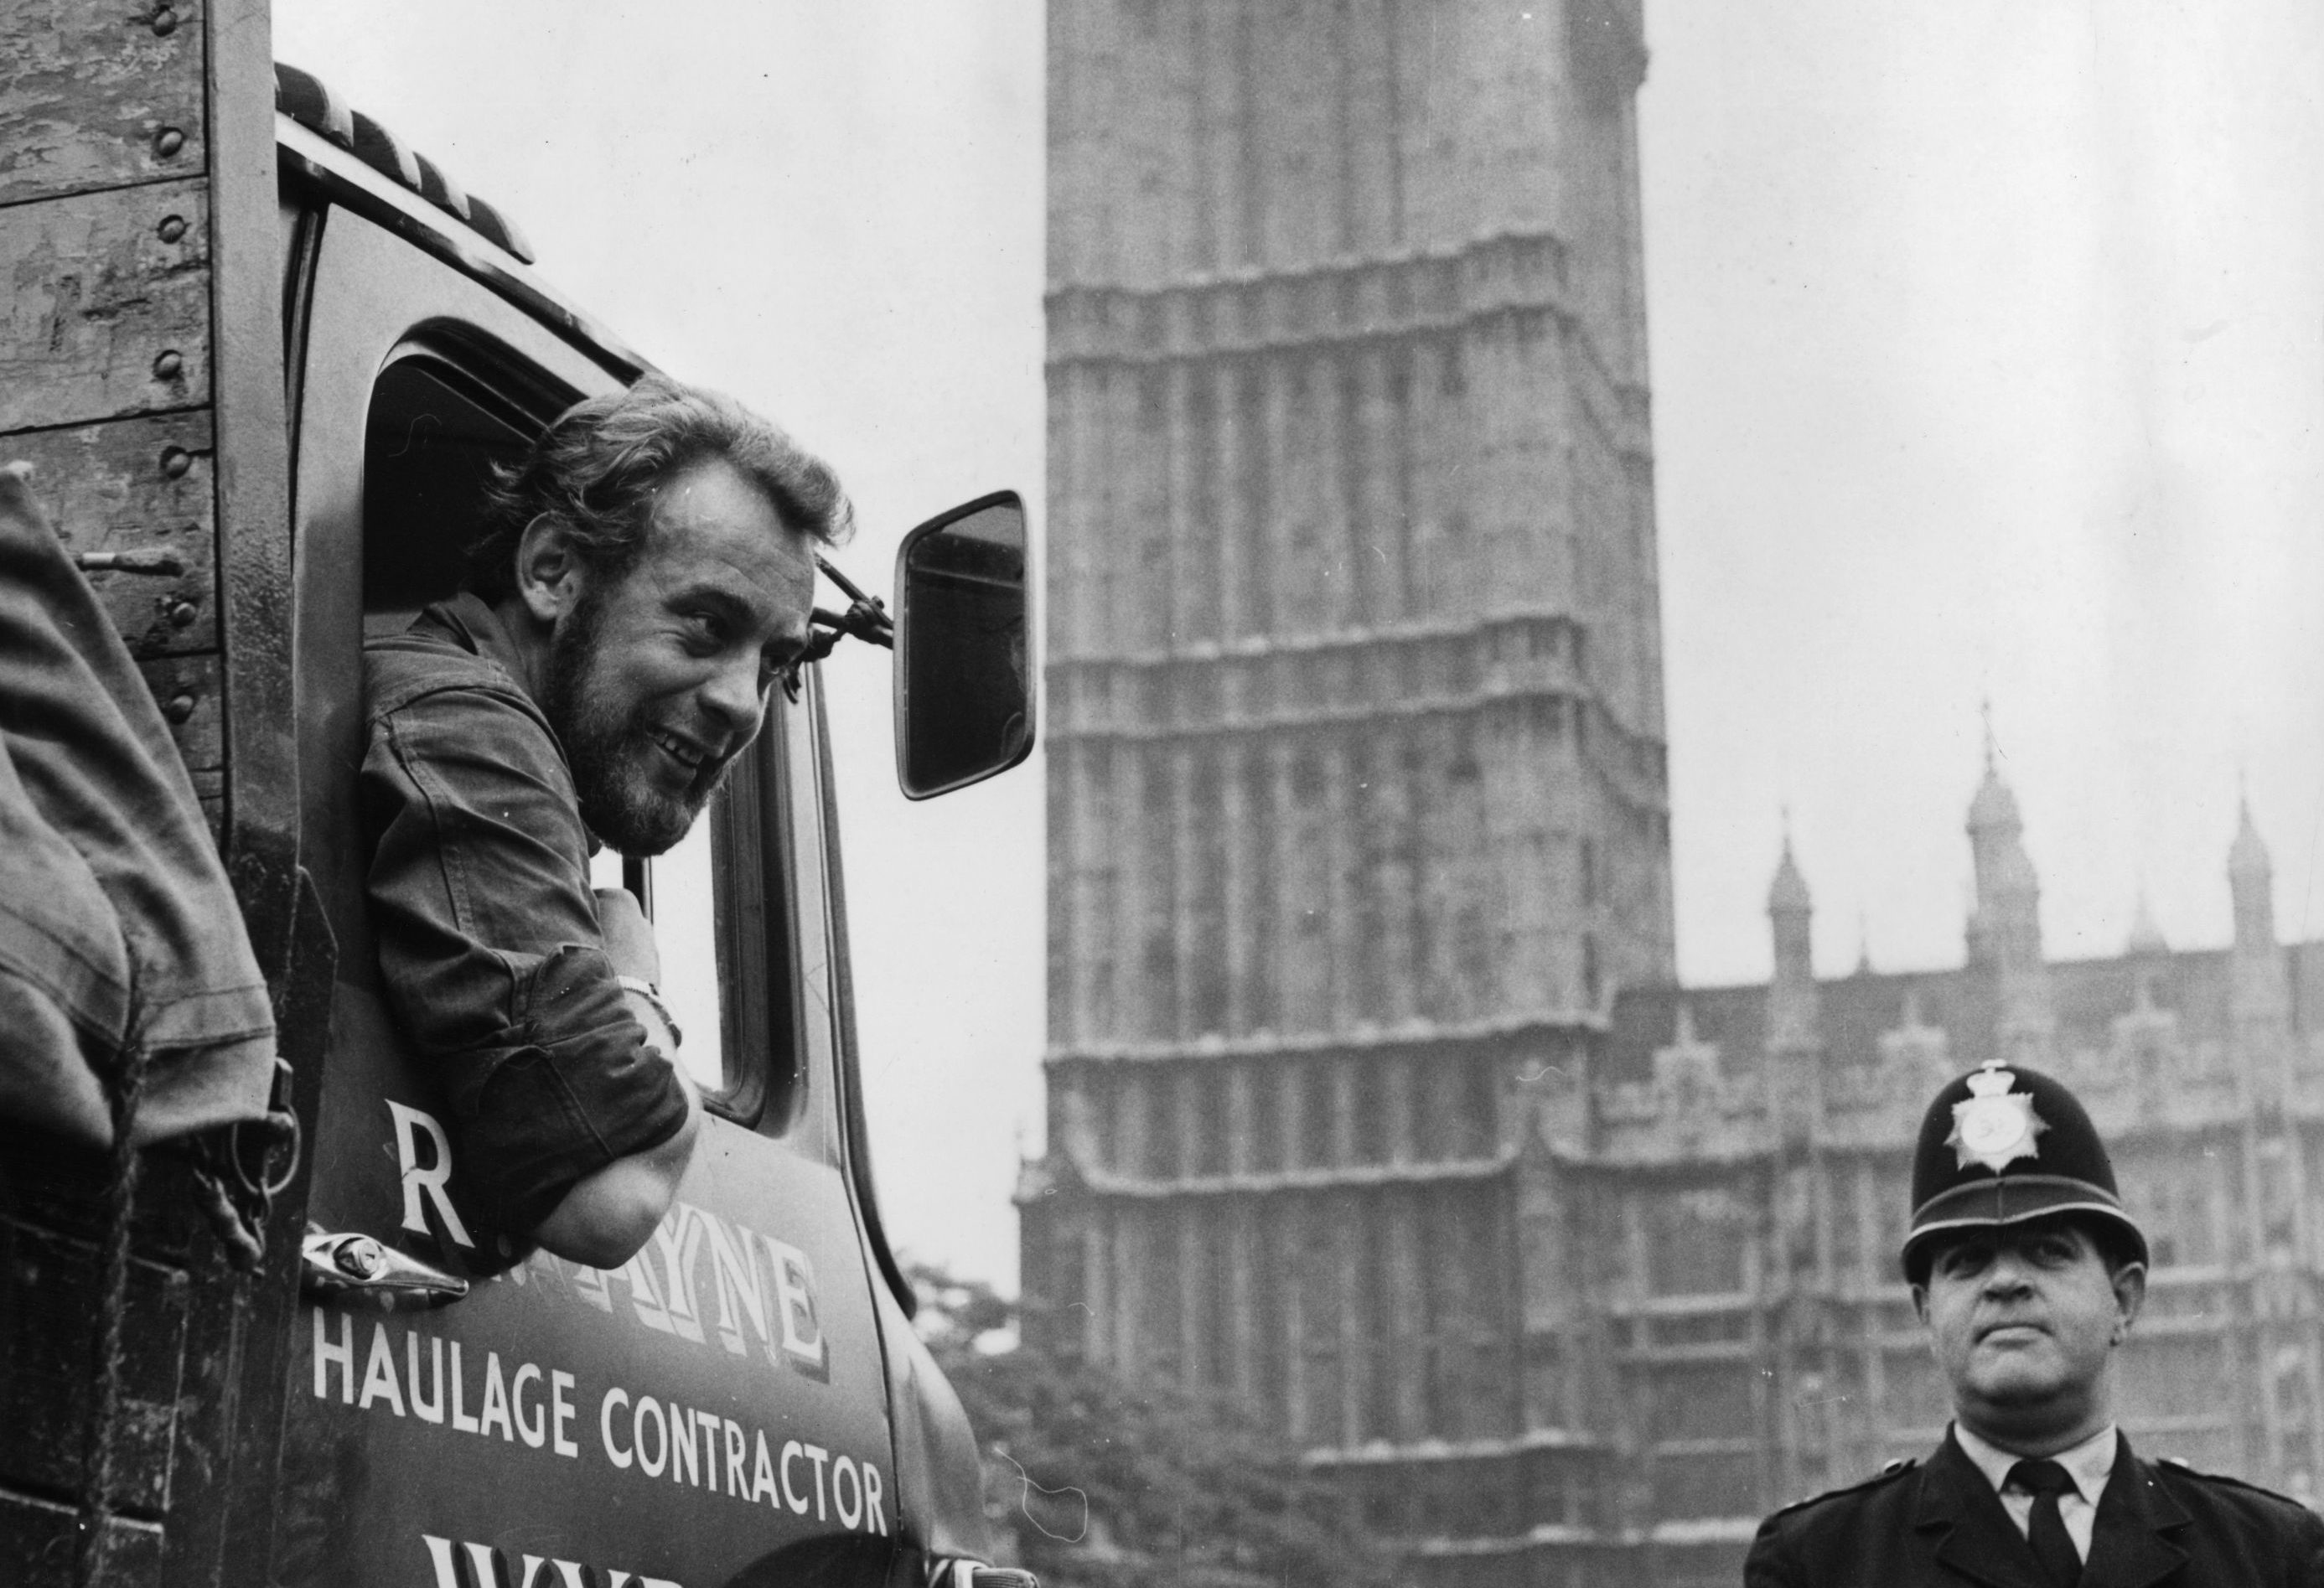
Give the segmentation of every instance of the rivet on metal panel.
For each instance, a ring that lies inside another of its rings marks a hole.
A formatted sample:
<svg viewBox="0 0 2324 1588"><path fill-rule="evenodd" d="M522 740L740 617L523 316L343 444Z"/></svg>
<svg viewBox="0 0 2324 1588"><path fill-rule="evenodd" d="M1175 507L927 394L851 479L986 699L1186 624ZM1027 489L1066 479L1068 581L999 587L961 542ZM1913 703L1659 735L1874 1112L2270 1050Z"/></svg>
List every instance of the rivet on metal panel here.
<svg viewBox="0 0 2324 1588"><path fill-rule="evenodd" d="M197 702L195 696L189 692L175 695L161 706L162 714L171 724L182 725L193 714Z"/></svg>
<svg viewBox="0 0 2324 1588"><path fill-rule="evenodd" d="M185 235L188 224L182 217L173 214L164 217L156 230L162 242L173 244L180 240Z"/></svg>
<svg viewBox="0 0 2324 1588"><path fill-rule="evenodd" d="M359 1237L340 1247L335 1255L338 1267L347 1274L359 1279L369 1279L377 1275L385 1266L385 1256L378 1242L367 1237Z"/></svg>
<svg viewBox="0 0 2324 1588"><path fill-rule="evenodd" d="M154 145L157 154L164 159L175 156L184 147L185 134L178 128L171 126L163 128L155 135Z"/></svg>
<svg viewBox="0 0 2324 1588"><path fill-rule="evenodd" d="M175 32L179 24L179 18L175 11L165 5L156 9L150 21L151 29L157 35L165 37Z"/></svg>
<svg viewBox="0 0 2324 1588"><path fill-rule="evenodd" d="M177 379L182 372L183 363L181 355L176 349L167 349L161 353L152 363L153 374L159 379L166 381Z"/></svg>
<svg viewBox="0 0 2324 1588"><path fill-rule="evenodd" d="M192 459L191 454L183 448L172 446L164 448L161 456L160 466L165 475L171 479L182 478L189 470Z"/></svg>
<svg viewBox="0 0 2324 1588"><path fill-rule="evenodd" d="M191 625L198 615L197 607L190 602L181 600L172 603L169 607L166 614L169 622L175 628L183 629Z"/></svg>

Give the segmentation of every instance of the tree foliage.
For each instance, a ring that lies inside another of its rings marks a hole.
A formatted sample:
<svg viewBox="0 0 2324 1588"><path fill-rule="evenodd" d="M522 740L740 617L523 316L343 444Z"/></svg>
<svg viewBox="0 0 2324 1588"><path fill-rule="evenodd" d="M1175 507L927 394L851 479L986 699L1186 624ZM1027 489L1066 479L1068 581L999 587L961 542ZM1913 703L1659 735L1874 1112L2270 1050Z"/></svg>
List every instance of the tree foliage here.
<svg viewBox="0 0 2324 1588"><path fill-rule="evenodd" d="M1016 1306L983 1285L920 1269L920 1332L963 1399L985 1457L988 1512L1021 1565L1041 1574L1046 1588L1380 1588L1396 1581L1391 1556L1351 1527L1344 1502L1284 1447L1228 1406L1161 1387L1127 1385L1102 1368L1026 1343Z"/></svg>

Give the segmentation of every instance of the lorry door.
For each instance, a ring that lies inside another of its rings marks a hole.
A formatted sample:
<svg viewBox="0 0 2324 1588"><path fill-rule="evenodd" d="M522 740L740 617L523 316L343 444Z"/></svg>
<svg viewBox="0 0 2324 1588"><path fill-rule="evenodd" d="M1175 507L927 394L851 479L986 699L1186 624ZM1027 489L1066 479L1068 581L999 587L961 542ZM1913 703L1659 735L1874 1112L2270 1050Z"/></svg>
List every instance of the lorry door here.
<svg viewBox="0 0 2324 1588"><path fill-rule="evenodd" d="M276 1572L282 1582L408 1588L629 1588L785 1581L878 1582L885 1574L897 1523L893 1458L870 1275L844 1171L816 695L775 699L766 728L685 846L626 878L649 901L687 1062L713 1101L701 1143L673 1213L634 1260L610 1273L512 1247L466 1211L439 1097L403 1046L381 992L365 912L353 776L363 750L361 641L453 590L484 471L569 402L632 374L568 326L556 329L376 218L319 203L298 373L295 466L302 784L308 849L341 950L309 1212L310 1232L368 1237L383 1250L472 1278L460 1300L381 1311L338 1297L303 1305L294 1334Z"/></svg>

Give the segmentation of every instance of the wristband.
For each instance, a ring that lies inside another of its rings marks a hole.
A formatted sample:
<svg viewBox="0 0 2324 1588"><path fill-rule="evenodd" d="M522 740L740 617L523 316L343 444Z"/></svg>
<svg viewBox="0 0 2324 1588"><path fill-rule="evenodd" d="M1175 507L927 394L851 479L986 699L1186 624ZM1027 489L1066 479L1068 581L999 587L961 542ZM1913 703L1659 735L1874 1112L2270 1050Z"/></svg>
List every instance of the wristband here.
<svg viewBox="0 0 2324 1588"><path fill-rule="evenodd" d="M641 996L659 1015L668 1029L671 1046L675 1048L683 1046L682 1029L655 985L643 978L624 974L617 976L618 984L625 991Z"/></svg>

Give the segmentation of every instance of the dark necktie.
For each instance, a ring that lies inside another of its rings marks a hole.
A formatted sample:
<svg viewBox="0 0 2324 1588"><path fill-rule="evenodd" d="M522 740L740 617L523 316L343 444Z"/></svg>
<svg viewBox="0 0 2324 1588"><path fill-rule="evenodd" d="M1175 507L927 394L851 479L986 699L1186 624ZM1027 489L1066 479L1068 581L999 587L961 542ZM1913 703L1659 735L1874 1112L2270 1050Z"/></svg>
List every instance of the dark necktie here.
<svg viewBox="0 0 2324 1588"><path fill-rule="evenodd" d="M2034 1493L2027 1538L2048 1579L2057 1588L2076 1588L2083 1565L2063 1521L2060 1508L2060 1495L2074 1484L2062 1464L2050 1460L2023 1460L2013 1465L2006 1482Z"/></svg>

